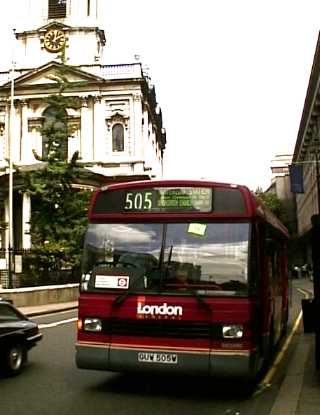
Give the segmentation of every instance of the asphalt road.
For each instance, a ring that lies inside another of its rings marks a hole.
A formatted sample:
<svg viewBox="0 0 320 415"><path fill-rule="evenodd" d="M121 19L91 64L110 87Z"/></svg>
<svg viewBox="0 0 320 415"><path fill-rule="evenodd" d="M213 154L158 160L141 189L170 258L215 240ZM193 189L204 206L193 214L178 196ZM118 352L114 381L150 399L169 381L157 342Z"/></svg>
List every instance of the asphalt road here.
<svg viewBox="0 0 320 415"><path fill-rule="evenodd" d="M110 414L123 415L179 415L197 415L268 415L273 404L285 372L286 363L293 351L295 338L289 349L270 386L262 390L258 390L252 395L244 395L239 384L195 378L159 377L117 374L106 372L80 370L76 368L74 361L74 347L76 332L75 322L67 321L77 316L74 311L36 318L39 324L44 325L42 329L44 339L30 352L28 364L19 376L11 378L0 378L0 413L4 415L49 415L53 414L66 415ZM59 326L51 323L62 322Z"/></svg>

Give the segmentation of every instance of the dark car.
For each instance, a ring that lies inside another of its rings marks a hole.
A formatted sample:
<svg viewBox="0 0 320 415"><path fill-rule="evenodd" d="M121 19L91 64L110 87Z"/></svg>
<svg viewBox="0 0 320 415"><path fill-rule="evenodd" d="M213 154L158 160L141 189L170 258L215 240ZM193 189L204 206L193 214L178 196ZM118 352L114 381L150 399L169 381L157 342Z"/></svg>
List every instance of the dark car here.
<svg viewBox="0 0 320 415"><path fill-rule="evenodd" d="M9 301L0 299L0 369L4 374L13 375L18 374L27 360L28 351L42 338L38 325L23 314Z"/></svg>

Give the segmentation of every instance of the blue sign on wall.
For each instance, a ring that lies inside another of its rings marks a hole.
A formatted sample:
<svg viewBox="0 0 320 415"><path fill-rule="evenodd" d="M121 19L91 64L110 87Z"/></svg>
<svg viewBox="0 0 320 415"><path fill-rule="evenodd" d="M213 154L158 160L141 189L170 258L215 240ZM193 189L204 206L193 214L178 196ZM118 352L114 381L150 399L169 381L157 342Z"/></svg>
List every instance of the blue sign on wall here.
<svg viewBox="0 0 320 415"><path fill-rule="evenodd" d="M296 164L298 165L290 165L289 168L290 176L290 180L291 192L294 193L304 193L303 172L303 167L304 166Z"/></svg>

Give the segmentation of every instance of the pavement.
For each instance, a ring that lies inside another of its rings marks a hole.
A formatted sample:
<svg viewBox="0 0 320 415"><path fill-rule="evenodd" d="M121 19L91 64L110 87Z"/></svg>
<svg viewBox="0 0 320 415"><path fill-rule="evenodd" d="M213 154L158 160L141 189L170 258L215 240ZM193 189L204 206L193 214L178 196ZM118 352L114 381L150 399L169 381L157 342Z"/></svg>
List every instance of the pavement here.
<svg viewBox="0 0 320 415"><path fill-rule="evenodd" d="M18 307L23 313L29 317L33 317L41 315L55 313L75 309L78 307L78 303L79 302L75 301L73 302L69 302L55 303L44 305L34 306Z"/></svg>
<svg viewBox="0 0 320 415"><path fill-rule="evenodd" d="M312 332L305 332L303 322L301 306L299 304L303 298L312 298L313 294L313 283L308 279L296 279L292 281L292 293L295 298L294 304L299 306L293 312L295 323L292 331L289 335L288 342L294 338L294 350L289 359L286 373L281 385L275 401L269 415L320 415L320 372L315 369L315 334ZM77 302L62 303L44 305L33 307L18 307L22 312L30 317L70 310L77 308Z"/></svg>
<svg viewBox="0 0 320 415"><path fill-rule="evenodd" d="M280 387L277 397L271 410L270 415L320 415L320 372L315 369L315 336L314 332L306 331L303 321L303 315L301 307L297 311L295 330L291 334L295 341L294 351L289 360L285 377ZM298 279L292 281L292 291L294 296L300 294L301 298L313 298L313 282L309 279Z"/></svg>

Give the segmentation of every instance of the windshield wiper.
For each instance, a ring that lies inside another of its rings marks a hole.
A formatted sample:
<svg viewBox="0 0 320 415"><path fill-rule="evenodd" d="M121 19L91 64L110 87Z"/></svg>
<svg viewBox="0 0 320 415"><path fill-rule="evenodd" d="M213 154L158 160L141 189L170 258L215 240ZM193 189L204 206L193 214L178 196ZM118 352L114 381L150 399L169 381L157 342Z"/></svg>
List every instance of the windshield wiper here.
<svg viewBox="0 0 320 415"><path fill-rule="evenodd" d="M182 286L184 290L183 291L184 293L188 293L195 297L199 304L201 306L211 313L212 313L212 309L208 303L204 300L203 296L199 294L197 290L192 288L190 285L181 285L181 288ZM176 287L179 288L179 284L177 284Z"/></svg>
<svg viewBox="0 0 320 415"><path fill-rule="evenodd" d="M189 292L195 297L199 304L201 306L211 313L212 315L212 309L210 306L198 292L190 287L187 287L186 290L186 292Z"/></svg>

